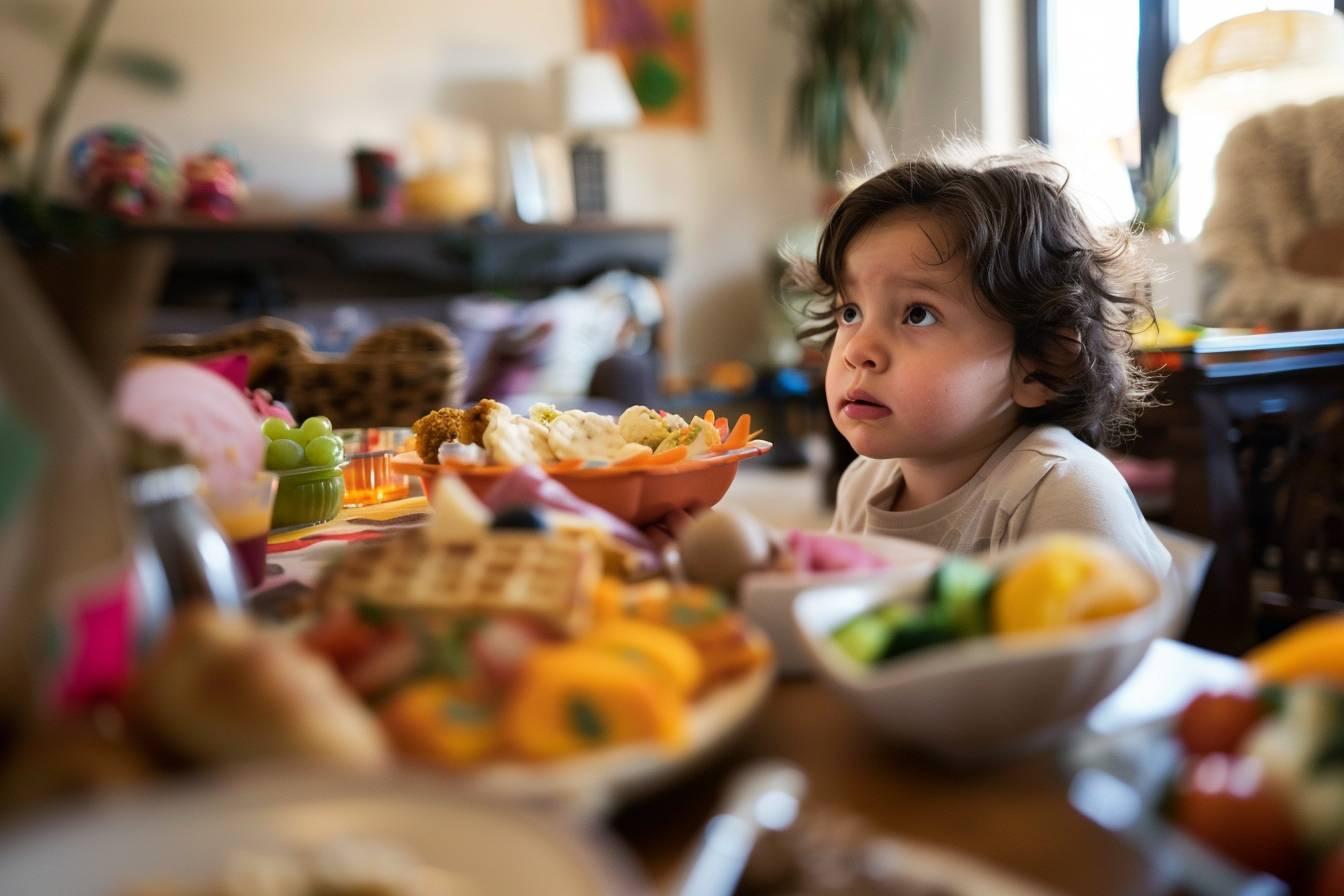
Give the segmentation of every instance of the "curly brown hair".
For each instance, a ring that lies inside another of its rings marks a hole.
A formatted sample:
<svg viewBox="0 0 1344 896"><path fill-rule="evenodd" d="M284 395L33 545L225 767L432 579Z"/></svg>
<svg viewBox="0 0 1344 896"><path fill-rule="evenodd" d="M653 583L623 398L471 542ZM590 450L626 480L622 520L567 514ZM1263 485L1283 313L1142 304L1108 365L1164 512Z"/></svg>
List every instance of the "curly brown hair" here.
<svg viewBox="0 0 1344 896"><path fill-rule="evenodd" d="M962 257L979 301L988 313L1012 325L1016 356L1038 367L1032 375L1055 395L1042 407L1021 409L1024 424L1058 423L1092 446L1117 440L1132 431L1132 418L1149 400L1154 383L1137 368L1132 352L1132 332L1153 322L1148 264L1135 250L1130 228L1093 229L1067 188L1067 170L1035 149L1012 154L987 156L965 163L932 156L904 161L860 183L834 207L822 231L815 259L792 258L784 283L811 296L803 309L807 322L798 335L830 346L836 333L832 306L840 293L847 249L857 236L885 215L912 210L936 217L953 243L941 251L938 264Z"/></svg>

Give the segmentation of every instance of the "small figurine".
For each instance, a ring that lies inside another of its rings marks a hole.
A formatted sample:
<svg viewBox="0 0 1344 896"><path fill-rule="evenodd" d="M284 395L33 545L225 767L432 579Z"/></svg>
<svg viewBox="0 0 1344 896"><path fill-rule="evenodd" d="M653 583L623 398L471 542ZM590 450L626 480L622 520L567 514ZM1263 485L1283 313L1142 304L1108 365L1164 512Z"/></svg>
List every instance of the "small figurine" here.
<svg viewBox="0 0 1344 896"><path fill-rule="evenodd" d="M87 131L75 140L70 151L69 162L71 175L90 207L125 218L138 218L156 211L170 201L176 189L176 174L166 151L153 138L131 127L115 125L98 127Z"/></svg>
<svg viewBox="0 0 1344 896"><path fill-rule="evenodd" d="M236 217L247 192L243 169L236 152L229 147L219 145L202 154L188 158L183 162L182 173L184 183L183 210L189 214L203 216L219 221L231 220Z"/></svg>

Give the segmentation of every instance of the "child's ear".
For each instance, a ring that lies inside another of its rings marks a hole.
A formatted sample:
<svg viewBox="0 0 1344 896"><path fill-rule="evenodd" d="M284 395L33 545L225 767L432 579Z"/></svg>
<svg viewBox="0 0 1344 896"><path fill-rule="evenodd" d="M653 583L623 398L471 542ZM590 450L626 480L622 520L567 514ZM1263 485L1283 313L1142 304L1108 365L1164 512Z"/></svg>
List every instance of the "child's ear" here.
<svg viewBox="0 0 1344 896"><path fill-rule="evenodd" d="M1043 406L1054 397L1055 392L1042 381L1038 375L1042 365L1038 362L1027 360L1014 360L1012 368L1013 383L1012 398L1015 404L1023 408L1035 408Z"/></svg>
<svg viewBox="0 0 1344 896"><path fill-rule="evenodd" d="M1013 382L1012 398L1017 405L1024 408L1042 407L1057 395L1047 382L1065 380L1082 350L1081 340L1076 332L1070 329L1058 331L1056 337L1046 349L1042 358L1019 357L1014 359L1012 368Z"/></svg>

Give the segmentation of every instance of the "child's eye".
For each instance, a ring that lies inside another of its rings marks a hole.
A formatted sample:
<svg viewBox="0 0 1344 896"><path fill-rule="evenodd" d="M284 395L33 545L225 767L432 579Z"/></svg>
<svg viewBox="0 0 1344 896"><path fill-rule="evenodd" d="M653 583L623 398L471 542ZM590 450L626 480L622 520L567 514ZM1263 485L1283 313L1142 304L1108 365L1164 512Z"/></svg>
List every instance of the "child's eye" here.
<svg viewBox="0 0 1344 896"><path fill-rule="evenodd" d="M937 322L937 318L933 312L925 306L919 305L912 305L906 313L904 322L909 325L917 327L926 327L931 326Z"/></svg>
<svg viewBox="0 0 1344 896"><path fill-rule="evenodd" d="M851 304L846 304L837 308L835 313L836 319L839 324L847 326L856 324L862 320L862 314L858 306Z"/></svg>

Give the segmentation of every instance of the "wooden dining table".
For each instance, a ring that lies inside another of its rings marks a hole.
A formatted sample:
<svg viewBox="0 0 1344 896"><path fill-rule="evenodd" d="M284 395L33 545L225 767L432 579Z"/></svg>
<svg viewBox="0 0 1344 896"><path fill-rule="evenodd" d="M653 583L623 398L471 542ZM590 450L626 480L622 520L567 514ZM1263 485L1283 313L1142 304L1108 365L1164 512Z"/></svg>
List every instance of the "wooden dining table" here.
<svg viewBox="0 0 1344 896"><path fill-rule="evenodd" d="M1099 826L1072 807L1068 798L1069 770L1060 745L985 767L953 767L901 750L886 740L859 710L815 678L795 677L780 680L738 740L700 770L618 811L610 824L661 891L671 893L734 773L758 759L777 759L795 764L808 778L808 805L849 816L873 833L926 843L980 860L1051 892L1089 896L1155 896L1173 891L1173 883L1157 860L1112 831ZM1171 640L1158 640L1128 682L1093 711L1082 731L1114 733L1173 714L1199 690L1229 688L1246 679L1246 667L1226 656Z"/></svg>
<svg viewBox="0 0 1344 896"><path fill-rule="evenodd" d="M698 765L610 815L608 828L622 841L660 892L671 892L734 775L757 760L782 760L796 766L808 778L808 810L841 814L875 834L915 840L972 857L1052 892L1093 896L1154 896L1172 891L1157 860L1073 809L1068 798L1069 772L1062 741L1046 749L983 766L949 766L895 747L861 711L818 679L795 672L777 677L767 695L734 736L717 745ZM1241 662L1214 651L1160 638L1121 687L1093 710L1077 731L1098 734L1123 731L1174 715L1197 692L1235 687L1250 674ZM344 511L333 521L311 528L271 536L266 583L251 596L251 607L264 615L283 614L283 605L303 596L320 571L351 543L384 537L392 530L425 524L430 509L422 496Z"/></svg>

